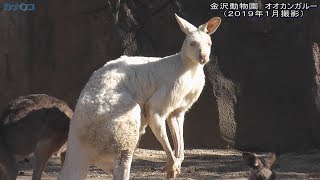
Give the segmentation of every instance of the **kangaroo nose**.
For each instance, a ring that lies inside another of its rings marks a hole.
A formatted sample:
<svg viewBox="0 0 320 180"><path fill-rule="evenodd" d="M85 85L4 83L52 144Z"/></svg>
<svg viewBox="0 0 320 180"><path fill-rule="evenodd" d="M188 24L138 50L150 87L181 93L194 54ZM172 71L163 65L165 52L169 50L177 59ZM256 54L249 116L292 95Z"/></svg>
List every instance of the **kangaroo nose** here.
<svg viewBox="0 0 320 180"><path fill-rule="evenodd" d="M206 58L206 54L200 53L199 55L199 59L205 59Z"/></svg>

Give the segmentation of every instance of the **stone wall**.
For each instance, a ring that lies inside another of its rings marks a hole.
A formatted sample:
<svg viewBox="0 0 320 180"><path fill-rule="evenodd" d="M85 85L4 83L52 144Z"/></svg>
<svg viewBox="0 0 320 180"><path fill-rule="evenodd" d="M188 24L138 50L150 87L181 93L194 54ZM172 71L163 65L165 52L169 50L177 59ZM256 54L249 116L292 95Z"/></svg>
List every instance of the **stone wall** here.
<svg viewBox="0 0 320 180"><path fill-rule="evenodd" d="M179 52L184 38L174 18L174 12L196 25L200 25L213 16L221 16L223 20L221 26L213 36L212 60L206 67L207 83L199 100L186 116L185 139L187 147L222 147L233 146L240 149L269 150L295 150L316 145L320 142L316 130L319 125L318 93L319 89L318 70L319 51L313 43L319 43L319 9L307 13L302 19L273 19L223 18L221 12L210 11L210 5L213 1L206 0L197 2L190 0L123 1L120 7L118 23L114 24L113 13L114 1L110 1L111 6L104 0L60 0L50 1L42 0L37 2L37 11L32 13L0 12L0 105L1 109L12 99L20 95L32 93L45 93L66 100L73 108L83 87L92 73L106 62L121 55L164 56ZM151 148L160 146L149 130L142 139L141 146Z"/></svg>

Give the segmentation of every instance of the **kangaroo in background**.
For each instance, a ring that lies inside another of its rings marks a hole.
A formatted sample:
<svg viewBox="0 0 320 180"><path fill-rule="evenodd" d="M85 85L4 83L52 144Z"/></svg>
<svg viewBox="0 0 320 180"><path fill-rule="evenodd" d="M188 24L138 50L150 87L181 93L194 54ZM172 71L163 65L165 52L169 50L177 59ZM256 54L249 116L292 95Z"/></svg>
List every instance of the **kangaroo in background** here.
<svg viewBox="0 0 320 180"><path fill-rule="evenodd" d="M42 172L47 161L53 153L57 151L66 143L69 129L69 125L73 112L64 101L42 94L31 94L33 95L23 96L18 98L9 103L9 104L0 117L0 169L2 173L0 176L0 180L15 180L17 177L17 162L22 161L30 156L34 152L35 162L32 176L32 180L40 180ZM62 153L61 159L63 162L64 154L66 153Z"/></svg>
<svg viewBox="0 0 320 180"><path fill-rule="evenodd" d="M251 169L250 174L248 179L251 180L274 180L276 177L275 173L273 170L275 162L278 156L276 153L270 153L264 158L260 158L253 154L254 153L245 152L241 154L244 160L250 168Z"/></svg>

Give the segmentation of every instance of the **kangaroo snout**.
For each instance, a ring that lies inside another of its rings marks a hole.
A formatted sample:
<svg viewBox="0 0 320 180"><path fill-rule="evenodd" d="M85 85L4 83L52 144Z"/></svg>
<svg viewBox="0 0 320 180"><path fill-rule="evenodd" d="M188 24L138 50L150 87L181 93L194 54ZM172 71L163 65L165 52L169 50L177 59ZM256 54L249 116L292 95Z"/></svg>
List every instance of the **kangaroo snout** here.
<svg viewBox="0 0 320 180"><path fill-rule="evenodd" d="M201 64L204 64L208 62L209 60L208 55L204 53L200 53L199 56L199 60Z"/></svg>

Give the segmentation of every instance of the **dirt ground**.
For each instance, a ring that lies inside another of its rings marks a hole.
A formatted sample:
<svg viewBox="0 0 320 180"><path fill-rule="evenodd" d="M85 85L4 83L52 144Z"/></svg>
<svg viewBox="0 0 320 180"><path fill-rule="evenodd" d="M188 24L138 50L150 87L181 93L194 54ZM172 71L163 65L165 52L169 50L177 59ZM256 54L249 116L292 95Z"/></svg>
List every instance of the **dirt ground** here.
<svg viewBox="0 0 320 180"><path fill-rule="evenodd" d="M197 179L201 180L224 179L246 179L249 169L242 160L241 156L241 152L229 149L228 150L212 149L193 149L185 151L185 160L182 165L182 174L176 179L185 180ZM275 170L277 174L277 179L320 179L320 150L311 150L302 154L293 153L281 155L275 166ZM152 180L165 179L166 174L161 171L165 163L165 155L163 151L155 150L137 149L132 166L131 173L131 179L138 180ZM49 162L47 168L43 174L43 180L49 180L56 179L61 167L60 164L59 157L53 156ZM107 175L101 170L91 166L90 172L87 178L93 180L112 179L112 175ZM19 180L31 179L32 165L32 158L31 161L24 164L20 164L20 172L24 174L18 177ZM265 154L257 154L263 156Z"/></svg>

